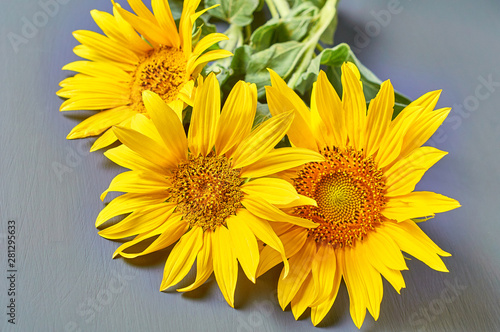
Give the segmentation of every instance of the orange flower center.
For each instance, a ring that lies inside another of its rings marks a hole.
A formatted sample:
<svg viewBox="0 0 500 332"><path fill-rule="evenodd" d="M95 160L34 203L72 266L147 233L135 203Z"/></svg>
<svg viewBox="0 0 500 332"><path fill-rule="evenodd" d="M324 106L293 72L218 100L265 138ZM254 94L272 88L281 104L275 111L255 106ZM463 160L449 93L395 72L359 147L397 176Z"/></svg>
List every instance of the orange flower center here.
<svg viewBox="0 0 500 332"><path fill-rule="evenodd" d="M322 152L326 160L322 162L309 163L303 166L294 179L294 184L298 193L317 200L317 207L311 206L296 207L295 212L298 216L312 220L320 224L317 228L308 230L308 235L314 238L316 242L323 242L336 247L353 246L356 239L362 240L364 236L382 222L381 210L386 205L386 200L383 194L385 185L382 171L376 167L375 163L371 157L364 157L363 153L352 149L340 150L335 147L331 148L326 147Z"/></svg>
<svg viewBox="0 0 500 332"><path fill-rule="evenodd" d="M172 184L169 190L170 200L177 204L177 210L184 214L184 219L188 221L191 227L196 226L202 227L204 231L209 229L213 230L221 225L226 225L225 220L231 215L235 215L238 208L242 207L241 201L243 194L241 187L244 181L239 175L240 171L236 170L231 167L227 158L223 156L217 156L211 153L207 156L200 156L195 157L190 155L187 161L181 162L173 173L172 180Z"/></svg>
<svg viewBox="0 0 500 332"><path fill-rule="evenodd" d="M135 110L144 114L146 110L142 101L142 91L147 90L157 93L165 102L170 102L176 100L179 92L183 85L189 78L187 71L187 61L181 49L162 46L164 47L152 50L143 57L139 62L132 82L131 91L131 102Z"/></svg>

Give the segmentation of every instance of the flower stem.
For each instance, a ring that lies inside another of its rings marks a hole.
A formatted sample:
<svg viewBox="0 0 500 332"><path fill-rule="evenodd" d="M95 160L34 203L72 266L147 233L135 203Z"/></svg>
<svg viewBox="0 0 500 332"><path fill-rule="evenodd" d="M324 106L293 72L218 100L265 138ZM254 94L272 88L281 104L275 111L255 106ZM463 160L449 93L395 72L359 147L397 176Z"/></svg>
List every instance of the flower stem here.
<svg viewBox="0 0 500 332"><path fill-rule="evenodd" d="M269 0L274 3L275 7L279 13L279 14L281 17L285 17L289 14L290 10L290 8L288 2L285 0Z"/></svg>
<svg viewBox="0 0 500 332"><path fill-rule="evenodd" d="M276 7L273 1L274 0L265 0L266 3L268 7L273 19L279 19L279 17L280 17Z"/></svg>
<svg viewBox="0 0 500 332"><path fill-rule="evenodd" d="M288 86L293 89L294 89L300 77L309 65L314 55L315 48L322 50L322 46L318 43L323 33L335 18L337 14L336 6L339 0L327 0L320 12L317 24L312 28L310 33L304 42L305 44L302 50L302 54L301 55L302 59L298 66L295 68L291 77L288 81Z"/></svg>

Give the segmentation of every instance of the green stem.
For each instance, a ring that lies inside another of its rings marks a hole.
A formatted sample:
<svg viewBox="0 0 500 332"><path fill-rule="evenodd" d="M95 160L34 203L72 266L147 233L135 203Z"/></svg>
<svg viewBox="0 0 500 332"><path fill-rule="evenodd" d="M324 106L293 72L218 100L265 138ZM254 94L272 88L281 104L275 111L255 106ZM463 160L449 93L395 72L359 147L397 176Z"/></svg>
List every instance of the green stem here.
<svg viewBox="0 0 500 332"><path fill-rule="evenodd" d="M279 14L273 1L274 0L265 0L266 3L268 7L273 19L279 19Z"/></svg>
<svg viewBox="0 0 500 332"><path fill-rule="evenodd" d="M288 2L285 0L269 0L274 3L275 7L278 11L280 16L282 17L286 17L289 13L290 12L290 8Z"/></svg>
<svg viewBox="0 0 500 332"><path fill-rule="evenodd" d="M251 25L250 24L246 26L245 29L246 34L245 43L249 41L250 41L250 40L252 33Z"/></svg>
<svg viewBox="0 0 500 332"><path fill-rule="evenodd" d="M319 42L321 36L335 18L337 14L336 6L339 0L328 0L320 11L318 23L314 26L306 40L301 55L302 59L298 66L294 69L291 77L288 81L288 86L293 89L294 89L300 77L309 65L314 55L314 52L317 47L322 48Z"/></svg>

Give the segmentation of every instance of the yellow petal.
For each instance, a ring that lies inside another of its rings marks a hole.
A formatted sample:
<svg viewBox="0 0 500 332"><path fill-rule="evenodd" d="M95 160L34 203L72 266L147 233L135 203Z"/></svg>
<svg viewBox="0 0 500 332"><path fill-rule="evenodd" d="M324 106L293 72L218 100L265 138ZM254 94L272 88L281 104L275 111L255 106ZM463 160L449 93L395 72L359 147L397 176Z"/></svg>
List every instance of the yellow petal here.
<svg viewBox="0 0 500 332"><path fill-rule="evenodd" d="M223 107L217 131L215 146L217 152L220 156L225 153L241 142L251 131L253 120L255 116L257 103L257 92L256 85L240 81L232 88Z"/></svg>
<svg viewBox="0 0 500 332"><path fill-rule="evenodd" d="M406 230L406 232L410 234L432 250L436 252L438 255L448 257L452 255L443 250L434 243L420 228L416 223L411 220L408 220L397 224L402 229Z"/></svg>
<svg viewBox="0 0 500 332"><path fill-rule="evenodd" d="M312 279L312 275L313 274L309 273L296 294L291 301L291 308L295 319L298 320L300 317L315 298L317 290Z"/></svg>
<svg viewBox="0 0 500 332"><path fill-rule="evenodd" d="M407 194L414 190L416 185L420 180L427 170L448 153L431 147L422 147L415 150L406 157L395 163L386 173L386 196L391 197L403 195Z"/></svg>
<svg viewBox="0 0 500 332"><path fill-rule="evenodd" d="M241 174L242 177L253 178L266 176L303 165L309 162L319 162L324 161L324 157L315 151L303 148L285 147L277 149L271 150L267 155L250 165L243 168Z"/></svg>
<svg viewBox="0 0 500 332"><path fill-rule="evenodd" d="M138 16L150 21L156 24L157 22L156 18L143 2L142 0L127 0L129 4L132 9Z"/></svg>
<svg viewBox="0 0 500 332"><path fill-rule="evenodd" d="M231 216L226 220L233 249L242 268L248 279L255 283L255 279L256 271L259 260L259 252L256 238L254 234L247 225L244 218L243 220L237 216Z"/></svg>
<svg viewBox="0 0 500 332"><path fill-rule="evenodd" d="M179 32L181 40L181 44L183 51L184 49L185 54L189 54L192 50L192 30L191 15L194 13L200 2L200 0L184 0L179 26Z"/></svg>
<svg viewBox="0 0 500 332"><path fill-rule="evenodd" d="M310 132L310 112L304 102L286 83L277 73L270 69L269 69L272 86L275 90L285 96L288 101L294 106L293 109L295 109L297 114L295 121L303 125L303 130ZM274 110L279 112L275 114L278 114L289 111L291 109L285 109L279 110L279 107ZM274 115L273 111L270 112Z"/></svg>
<svg viewBox="0 0 500 332"><path fill-rule="evenodd" d="M188 146L186 137L182 123L176 113L155 93L148 91L143 91L143 101L145 106L163 141L170 151L172 156L178 161L187 159Z"/></svg>
<svg viewBox="0 0 500 332"><path fill-rule="evenodd" d="M108 63L118 68L128 72L134 72L137 64L137 63L133 61L123 62L116 61L116 59L107 57L103 54L97 50L89 46L85 45L78 45L73 48L73 52L78 56L85 59L94 61L95 62Z"/></svg>
<svg viewBox="0 0 500 332"><path fill-rule="evenodd" d="M333 246L320 244L312 262L312 274L314 283L318 291L317 298L309 304L314 306L326 301L334 290L335 277L337 273L336 266L336 256Z"/></svg>
<svg viewBox="0 0 500 332"><path fill-rule="evenodd" d="M349 145L353 146L358 151L365 147L361 146L365 141L364 137L366 125L366 103L360 78L360 74L356 66L350 62L345 62L342 66L342 75L341 77L343 93L342 98L342 102L349 141Z"/></svg>
<svg viewBox="0 0 500 332"><path fill-rule="evenodd" d="M300 99L295 92L281 83L282 79L275 73L271 71L271 79L278 83L266 87L266 96L270 112L274 116L289 112L290 110L294 110L294 119L287 133L290 140L294 146L306 148L313 150L317 149L316 141L312 132L311 113ZM300 103L295 99L299 98Z"/></svg>
<svg viewBox="0 0 500 332"><path fill-rule="evenodd" d="M284 311L286 307L295 296L305 280L307 276L311 271L312 260L316 252L316 243L313 241L306 241L306 242L301 251L300 251L289 259L290 269L289 275L285 277L284 271L282 271L278 283L278 299L281 307Z"/></svg>
<svg viewBox="0 0 500 332"><path fill-rule="evenodd" d="M72 139L98 135L110 127L116 125L133 116L135 112L130 110L128 107L120 107L111 109L100 112L86 119L72 129L72 131L68 134L67 138Z"/></svg>
<svg viewBox="0 0 500 332"><path fill-rule="evenodd" d="M168 195L166 191L171 185L170 181L166 178L155 173L142 171L128 171L119 174L112 180L109 186L101 195L101 200L104 200L108 192L114 191L117 192L126 192L148 194L159 195L163 193L166 199Z"/></svg>
<svg viewBox="0 0 500 332"><path fill-rule="evenodd" d="M195 155L201 154L206 155L211 151L215 143L216 131L220 116L220 87L215 74L211 73L202 84L198 86L188 134L188 140L190 151Z"/></svg>
<svg viewBox="0 0 500 332"><path fill-rule="evenodd" d="M423 108L424 109L424 113L427 113L432 112L438 101L442 91L440 90L435 90L437 91L432 91L425 94L415 100L408 105L409 106L418 106Z"/></svg>
<svg viewBox="0 0 500 332"><path fill-rule="evenodd" d="M117 61L132 64L137 64L139 60L138 56L128 48L119 43L100 34L92 31L82 30L78 30L73 32L73 36L82 44L87 46L94 50L104 57Z"/></svg>
<svg viewBox="0 0 500 332"><path fill-rule="evenodd" d="M155 173L160 174L166 174L166 170L157 165L148 161L123 144L119 146L108 150L103 154L109 159L120 166L134 170L148 170Z"/></svg>
<svg viewBox="0 0 500 332"><path fill-rule="evenodd" d="M148 240L148 241L152 238L156 237L162 233L168 225L167 223L163 223L163 224L149 231L138 235L132 240L124 243L117 248L113 254L113 258L124 255L130 257L140 256L142 253L142 251L136 254L130 253L125 253L124 251L144 241Z"/></svg>
<svg viewBox="0 0 500 332"><path fill-rule="evenodd" d="M443 272L449 272L440 257L436 253L434 249L426 243L421 242L412 234L416 230L411 228L411 234L405 229L399 226L399 224L394 224L390 222L385 222L383 225L385 231L397 244L402 250L420 260L435 270Z"/></svg>
<svg viewBox="0 0 500 332"><path fill-rule="evenodd" d="M63 87L55 94L63 98L76 98L82 95L100 95L114 97L117 99L122 99L129 94L129 85L116 81L112 82L108 79L88 76L86 75L78 74L74 76L64 80L59 84ZM129 105L128 109L132 109Z"/></svg>
<svg viewBox="0 0 500 332"><path fill-rule="evenodd" d="M390 236L388 236L377 228L375 231L370 232L363 242L363 247L367 248L367 252L370 256L370 260L376 260L391 269L398 270L406 270L407 268L405 260L401 253L400 249Z"/></svg>
<svg viewBox="0 0 500 332"><path fill-rule="evenodd" d="M243 209L238 209L237 215L240 219L244 221L256 237L280 254L281 259L284 263L285 269L285 275L288 273L289 267L283 244L267 221L261 219L255 216L247 210ZM257 272L258 275L262 274Z"/></svg>
<svg viewBox="0 0 500 332"><path fill-rule="evenodd" d="M63 67L62 70L68 70L82 73L90 76L97 77L107 78L113 80L121 82L130 82L132 78L129 74L122 70L116 67L110 65L106 63L101 63L89 61L76 61L68 64Z"/></svg>
<svg viewBox="0 0 500 332"><path fill-rule="evenodd" d="M221 33L211 33L200 40L196 45L193 51L193 56L198 56L200 55L206 50L213 45L221 41L230 39L227 36Z"/></svg>
<svg viewBox="0 0 500 332"><path fill-rule="evenodd" d="M95 141L91 147L90 152L96 151L100 149L104 148L114 143L117 139L116 135L114 133L112 128L110 128ZM119 124L123 126L123 123Z"/></svg>
<svg viewBox="0 0 500 332"><path fill-rule="evenodd" d="M365 244L360 242L356 248L355 256L357 260L357 266L358 274L361 278L362 282L365 286L368 301L367 302L369 311L375 320L377 320L379 316L380 312L380 304L382 300L383 294L383 289L382 280L379 272L375 270L369 262L371 255L365 256L364 251L358 248Z"/></svg>
<svg viewBox="0 0 500 332"><path fill-rule="evenodd" d="M170 217L161 227L161 234L145 249L139 253L130 253L120 252L120 256L131 259L151 253L166 248L181 238L182 235L185 234L189 227L189 225L182 219L182 215L178 214Z"/></svg>
<svg viewBox="0 0 500 332"><path fill-rule="evenodd" d="M421 108L414 108L406 107L391 123L387 131L381 139L380 146L378 152L375 156L374 160L380 169L390 164L399 157L403 143L404 137L409 129L414 123L415 119L419 116L422 110Z"/></svg>
<svg viewBox="0 0 500 332"><path fill-rule="evenodd" d="M338 255L337 251L334 252L337 258L336 267L336 272L334 277L333 286L332 290L326 300L316 305L311 308L311 320L314 326L318 325L320 323L330 310L337 296L339 288L343 273L343 257Z"/></svg>
<svg viewBox="0 0 500 332"><path fill-rule="evenodd" d="M251 196L259 197L267 201L272 204L287 204L292 202L292 201L300 199L294 187L288 182L284 180L276 178L260 178L258 179L252 180L241 186L241 190L245 193Z"/></svg>
<svg viewBox="0 0 500 332"><path fill-rule="evenodd" d="M408 219L428 216L432 216L436 213L439 213L451 210L460 207L460 204L455 200L439 194L431 192L412 192L408 194L401 196L390 197L382 213L386 217L400 222Z"/></svg>
<svg viewBox="0 0 500 332"><path fill-rule="evenodd" d="M332 139L329 145L337 146L341 149L345 147L347 138L347 133L345 125L345 117L342 103L337 93L329 81L325 73L321 70L318 76L317 82L314 87L311 98L311 111L316 108L322 121L326 125L327 133L327 137Z"/></svg>
<svg viewBox="0 0 500 332"><path fill-rule="evenodd" d="M366 136L365 135L366 142L364 143L366 156L374 155L377 151L380 145L381 140L388 130L392 117L395 100L394 90L390 80L388 80L382 83L379 91L374 99L370 102L367 115Z"/></svg>
<svg viewBox="0 0 500 332"><path fill-rule="evenodd" d="M147 136L136 131L130 129L118 127L113 127L114 132L120 141L132 150L150 162L165 168L170 169L177 166L176 160L169 156L169 152L166 148Z"/></svg>
<svg viewBox="0 0 500 332"><path fill-rule="evenodd" d="M215 278L224 297L230 306L234 308L234 294L237 280L238 268L236 257L231 247L231 239L228 228L221 226L216 229L213 238L213 263Z"/></svg>
<svg viewBox="0 0 500 332"><path fill-rule="evenodd" d="M171 40L173 48L179 48L180 44L180 37L178 33L177 28L170 9L169 2L164 0L152 0L151 4L154 14L154 16L157 20L160 26L164 31L164 33L168 34Z"/></svg>
<svg viewBox="0 0 500 332"><path fill-rule="evenodd" d="M296 254L303 246L307 238L307 230L303 228L298 227L294 227L294 228L279 236L279 237L283 244L286 257L290 257ZM257 270L257 277L263 274L278 264L283 262L283 258L281 254L270 246L265 246L262 250L260 256L261 256L259 264Z"/></svg>
<svg viewBox="0 0 500 332"><path fill-rule="evenodd" d="M77 97L73 97L63 102L60 107L60 111L85 110L101 110L105 109L118 107L127 105L129 101L128 97L122 96L99 94L81 94Z"/></svg>
<svg viewBox="0 0 500 332"><path fill-rule="evenodd" d="M415 121L414 125L410 127L405 136L403 144L400 155L403 157L426 142L432 136L447 117L451 109L446 107L445 109L437 110L436 111L424 114L419 118Z"/></svg>
<svg viewBox="0 0 500 332"><path fill-rule="evenodd" d="M135 211L119 222L118 223L99 231L99 235L108 239L120 239L148 232L158 227L168 219L175 208L172 204L165 203Z"/></svg>
<svg viewBox="0 0 500 332"><path fill-rule="evenodd" d="M203 244L202 236L204 231L199 227L195 227L181 237L180 241L175 245L170 254L165 265L163 279L159 290L162 291L176 284L184 278L189 271L196 258L197 255Z"/></svg>
<svg viewBox="0 0 500 332"><path fill-rule="evenodd" d="M98 227L105 222L111 218L120 215L132 212L138 209L144 208L150 206L163 203L165 200L164 196L144 196L143 194L127 193L114 199L101 211L97 217L95 226Z"/></svg>
<svg viewBox="0 0 500 332"><path fill-rule="evenodd" d="M289 128L293 120L293 111L286 113L284 113L267 120L261 124L248 136L240 144L234 154L233 165L234 168L239 168L250 165L262 158L274 148L278 142L282 139Z"/></svg>
<svg viewBox="0 0 500 332"><path fill-rule="evenodd" d="M131 25L153 45L153 47L157 48L161 45L170 46L170 48L173 44L172 32L170 35L165 33L157 24L157 22L153 23L153 22L149 20L139 16L137 16L127 11L116 5L115 6L117 12Z"/></svg>
<svg viewBox="0 0 500 332"><path fill-rule="evenodd" d="M165 145L156 127L153 122L149 117L142 113L138 113L131 119L131 123L130 128L134 131L138 132L154 140L158 144L162 146Z"/></svg>
<svg viewBox="0 0 500 332"><path fill-rule="evenodd" d="M253 214L260 218L272 221L282 222L286 222L303 227L310 228L314 228L318 226L315 222L302 218L290 215L287 214L268 202L258 197L248 197L244 197L241 203Z"/></svg>
<svg viewBox="0 0 500 332"><path fill-rule="evenodd" d="M358 271L356 267L357 261L355 256L354 256L350 247L347 247L338 253L342 255L343 252L344 264L343 270L344 272L344 278L348 292L350 301L350 313L354 323L354 324L360 329L366 315L366 309L368 300L366 290Z"/></svg>
<svg viewBox="0 0 500 332"><path fill-rule="evenodd" d="M293 213L293 208L300 206L309 205L317 206L317 202L313 199L306 196L302 195L299 194L299 199L293 201L287 204L276 204L277 207L288 213Z"/></svg>
<svg viewBox="0 0 500 332"><path fill-rule="evenodd" d="M206 63L220 59L222 59L234 55L230 52L226 50L214 50L212 51L206 52L206 53L197 58L191 58L189 62L188 60L187 68L188 72L192 73L196 73L199 66L204 66Z"/></svg>
<svg viewBox="0 0 500 332"><path fill-rule="evenodd" d="M140 38L130 25L121 19L121 17L114 17L109 13L93 10L90 13L94 20L101 29L109 38L127 46L129 48L136 53L141 54L150 50L151 48L145 41Z"/></svg>
<svg viewBox="0 0 500 332"><path fill-rule="evenodd" d="M212 238L214 233L211 231L205 231L203 234L203 246L200 250L197 257L197 273L195 281L190 285L186 287L177 290L178 292L182 292L194 290L200 286L209 278L213 271L212 245Z"/></svg>

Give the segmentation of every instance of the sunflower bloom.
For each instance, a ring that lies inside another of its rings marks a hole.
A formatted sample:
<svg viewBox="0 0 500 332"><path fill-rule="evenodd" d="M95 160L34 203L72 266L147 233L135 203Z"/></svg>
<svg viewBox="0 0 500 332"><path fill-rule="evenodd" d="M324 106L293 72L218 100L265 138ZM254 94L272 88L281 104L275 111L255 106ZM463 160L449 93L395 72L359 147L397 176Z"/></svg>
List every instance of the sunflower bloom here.
<svg viewBox="0 0 500 332"><path fill-rule="evenodd" d="M293 121L293 110L266 121L252 131L251 126L256 111L257 95L256 85L242 82L237 83L231 92L221 113L219 84L213 73L205 81L199 80L189 131L187 137L179 117L158 95L148 91L144 91L144 103L151 118L136 117L130 128L115 127L114 132L123 144L107 151L105 155L114 162L132 170L116 176L101 197L105 197L108 191L118 191L126 193L111 201L100 213L96 221L96 227L115 216L130 213L126 218L98 233L105 238L116 239L136 236L118 248L113 256L133 258L166 248L178 240L167 259L160 290L165 290L181 281L197 260L197 275L194 283L177 291L188 291L197 288L214 272L217 283L229 305L234 306L234 294L238 270L238 261L247 277L254 282L259 259L258 238L280 256L288 268L284 248L270 224L277 222L307 227L316 227L312 221L286 214L280 209L309 204L315 204L314 200L298 194L289 182L268 175L310 162L324 160L321 155L313 151L297 148L285 148L274 150L274 146L281 140ZM149 239L149 245L140 251L133 249L133 245Z"/></svg>
<svg viewBox="0 0 500 332"><path fill-rule="evenodd" d="M95 10L91 11L91 15L105 35L85 30L76 31L72 34L81 44L74 48L75 54L90 61L76 61L68 64L62 69L78 72L75 76L63 80L60 84L61 88L57 93L59 97L67 98L60 107L60 111L87 110L94 110L99 112L80 123L67 135L68 140L103 134L92 146L91 151L108 146L117 139L110 127L117 125L129 127L134 116L146 113L146 109L142 100L142 92L148 90L156 92L180 117L186 104L192 105L194 80L207 62L230 56L230 52L223 50L205 51L214 44L227 38L224 34L214 33L207 35L193 47L192 34L193 25L197 18L207 10L195 12L201 0L185 0L178 30L174 20L167 0L152 0L153 14L141 0L127 0L137 15L123 9L113 2L113 15Z"/></svg>
<svg viewBox="0 0 500 332"><path fill-rule="evenodd" d="M379 92L367 109L358 70L352 63L345 63L342 68L342 101L322 71L313 87L310 110L290 88L275 73L271 71L272 87L267 87L267 97L272 116L279 116L290 109L296 109L296 115L287 135L294 146L313 150L323 155L326 161L309 163L281 174L293 184L298 193L316 200L318 206L306 206L287 209L290 214L314 221L318 227L306 229L291 225L281 228L279 234L289 258L290 275L278 282L278 299L283 310L290 302L293 314L296 319L310 306L313 325L320 323L333 305L342 279L344 279L350 298L350 313L356 326L360 329L368 309L374 319L378 320L383 291L381 274L398 292L406 286L401 271L408 269L401 251L406 252L438 271L448 271L439 256L450 256L425 235L412 219L422 217L432 217L435 213L444 212L461 206L455 200L432 192L414 191L416 185L426 171L447 153L432 147L422 147L448 115L449 109L434 110L440 91L427 93L409 105L393 120L394 91L389 80L383 83ZM256 273L260 275L279 262L274 254L269 256L269 248L263 247L261 254L263 258Z"/></svg>

